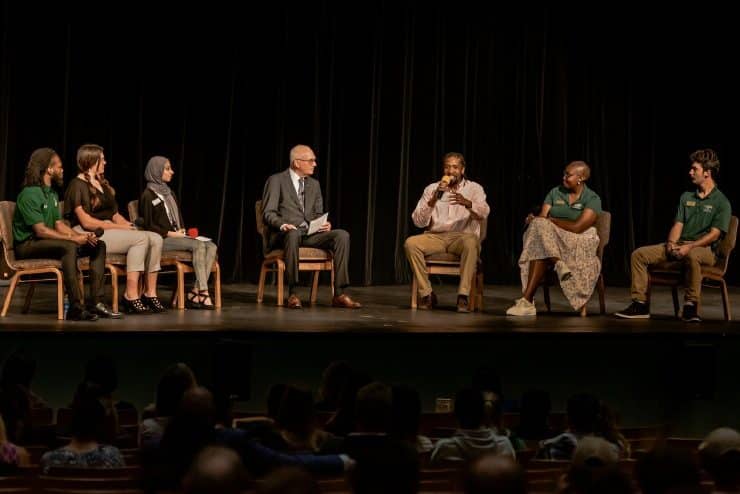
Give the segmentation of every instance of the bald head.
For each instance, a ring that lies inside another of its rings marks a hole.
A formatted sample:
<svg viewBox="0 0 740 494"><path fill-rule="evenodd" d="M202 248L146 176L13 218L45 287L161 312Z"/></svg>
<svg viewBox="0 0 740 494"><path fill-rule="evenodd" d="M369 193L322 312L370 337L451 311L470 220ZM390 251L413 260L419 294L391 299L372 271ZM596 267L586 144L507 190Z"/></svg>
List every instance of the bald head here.
<svg viewBox="0 0 740 494"><path fill-rule="evenodd" d="M297 159L300 158L306 157L306 155L313 155L312 149L306 145L300 144L295 146L290 150L289 157L291 163Z"/></svg>
<svg viewBox="0 0 740 494"><path fill-rule="evenodd" d="M504 494L526 494L526 481L522 467L511 458L507 456L498 456L490 455L480 458L471 465L466 474L464 488L465 494L481 494L493 492Z"/></svg>
<svg viewBox="0 0 740 494"><path fill-rule="evenodd" d="M183 482L183 486L185 494L236 494L242 492L250 486L250 480L239 456L233 450L222 447L207 447L198 455Z"/></svg>
<svg viewBox="0 0 740 494"><path fill-rule="evenodd" d="M290 168L301 177L309 176L313 174L314 169L316 166L316 157L312 149L308 146L300 144L295 146L291 149L289 154L290 164Z"/></svg>

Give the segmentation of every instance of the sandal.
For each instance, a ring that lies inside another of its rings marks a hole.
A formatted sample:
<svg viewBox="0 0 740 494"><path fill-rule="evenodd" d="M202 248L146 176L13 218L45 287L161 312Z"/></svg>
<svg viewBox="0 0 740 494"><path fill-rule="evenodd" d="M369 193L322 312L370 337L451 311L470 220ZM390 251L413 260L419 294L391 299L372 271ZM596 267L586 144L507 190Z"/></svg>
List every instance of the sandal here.
<svg viewBox="0 0 740 494"><path fill-rule="evenodd" d="M203 309L203 305L201 300L200 293L196 291L189 291L187 294L185 304L187 309Z"/></svg>
<svg viewBox="0 0 740 494"><path fill-rule="evenodd" d="M146 296L142 294L141 299L142 303L148 307L153 313L161 313L166 312L166 309L158 298L157 296L151 297Z"/></svg>
<svg viewBox="0 0 740 494"><path fill-rule="evenodd" d="M209 290L203 290L199 292L199 300L203 308L207 310L215 310L215 306L208 291ZM206 302L212 302L209 304Z"/></svg>
<svg viewBox="0 0 740 494"><path fill-rule="evenodd" d="M150 313L149 309L145 306L140 298L129 300L124 296L121 301L122 307L126 313L131 314L145 314Z"/></svg>

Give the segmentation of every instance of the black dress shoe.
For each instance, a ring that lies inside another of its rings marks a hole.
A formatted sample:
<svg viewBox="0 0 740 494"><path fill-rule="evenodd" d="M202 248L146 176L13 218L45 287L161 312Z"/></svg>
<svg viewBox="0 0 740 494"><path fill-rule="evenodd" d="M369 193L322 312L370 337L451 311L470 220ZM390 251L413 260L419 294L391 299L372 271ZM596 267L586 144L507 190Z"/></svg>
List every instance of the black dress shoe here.
<svg viewBox="0 0 740 494"><path fill-rule="evenodd" d="M142 294L141 299L142 303L147 307L154 313L163 313L167 311L167 310L156 296L150 297L143 295Z"/></svg>
<svg viewBox="0 0 740 494"><path fill-rule="evenodd" d="M115 312L105 304L102 302L100 302L89 308L89 311L101 317L115 319L120 319L122 316L120 312Z"/></svg>
<svg viewBox="0 0 740 494"><path fill-rule="evenodd" d="M129 300L124 297L121 300L121 305L124 311L128 314L146 314L150 313L149 309L143 304L141 299L139 298L133 300Z"/></svg>
<svg viewBox="0 0 740 494"><path fill-rule="evenodd" d="M94 321L98 320L98 315L88 311L88 310L81 306L72 306L67 310L66 320L75 321Z"/></svg>

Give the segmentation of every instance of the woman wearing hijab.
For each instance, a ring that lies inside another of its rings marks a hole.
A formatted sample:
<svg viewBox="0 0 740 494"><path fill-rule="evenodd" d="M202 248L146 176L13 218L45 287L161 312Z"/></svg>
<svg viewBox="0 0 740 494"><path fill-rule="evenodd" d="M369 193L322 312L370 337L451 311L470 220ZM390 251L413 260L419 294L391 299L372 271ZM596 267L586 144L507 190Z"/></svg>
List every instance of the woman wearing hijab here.
<svg viewBox="0 0 740 494"><path fill-rule="evenodd" d="M188 308L203 309L215 309L208 290L208 281L217 253L217 247L212 241L203 241L186 236L184 225L178 202L168 184L172 179L174 172L168 159L161 156L154 156L148 162L145 172L147 186L142 194L138 204L139 215L143 222L142 227L163 236L163 250L183 250L192 252L192 263L195 274L195 284L187 296L186 304Z"/></svg>

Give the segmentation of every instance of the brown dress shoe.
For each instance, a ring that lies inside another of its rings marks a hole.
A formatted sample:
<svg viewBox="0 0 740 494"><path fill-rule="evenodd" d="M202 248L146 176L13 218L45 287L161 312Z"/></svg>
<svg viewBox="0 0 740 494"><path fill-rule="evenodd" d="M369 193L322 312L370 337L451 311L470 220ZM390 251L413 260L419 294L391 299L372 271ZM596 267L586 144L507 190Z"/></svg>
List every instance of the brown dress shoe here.
<svg viewBox="0 0 740 494"><path fill-rule="evenodd" d="M417 306L418 309L427 310L434 309L437 305L437 297L435 293L431 292L428 296L422 297L420 301Z"/></svg>
<svg viewBox="0 0 740 494"><path fill-rule="evenodd" d="M294 294L291 294L288 299L288 308L293 309L301 309L302 305L300 300L298 296Z"/></svg>
<svg viewBox="0 0 740 494"><path fill-rule="evenodd" d="M333 297L332 302L332 307L339 307L356 309L362 307L360 303L353 300L345 293Z"/></svg>
<svg viewBox="0 0 740 494"><path fill-rule="evenodd" d="M457 312L463 313L467 313L470 312L468 304L468 297L464 295L458 295L457 302Z"/></svg>

